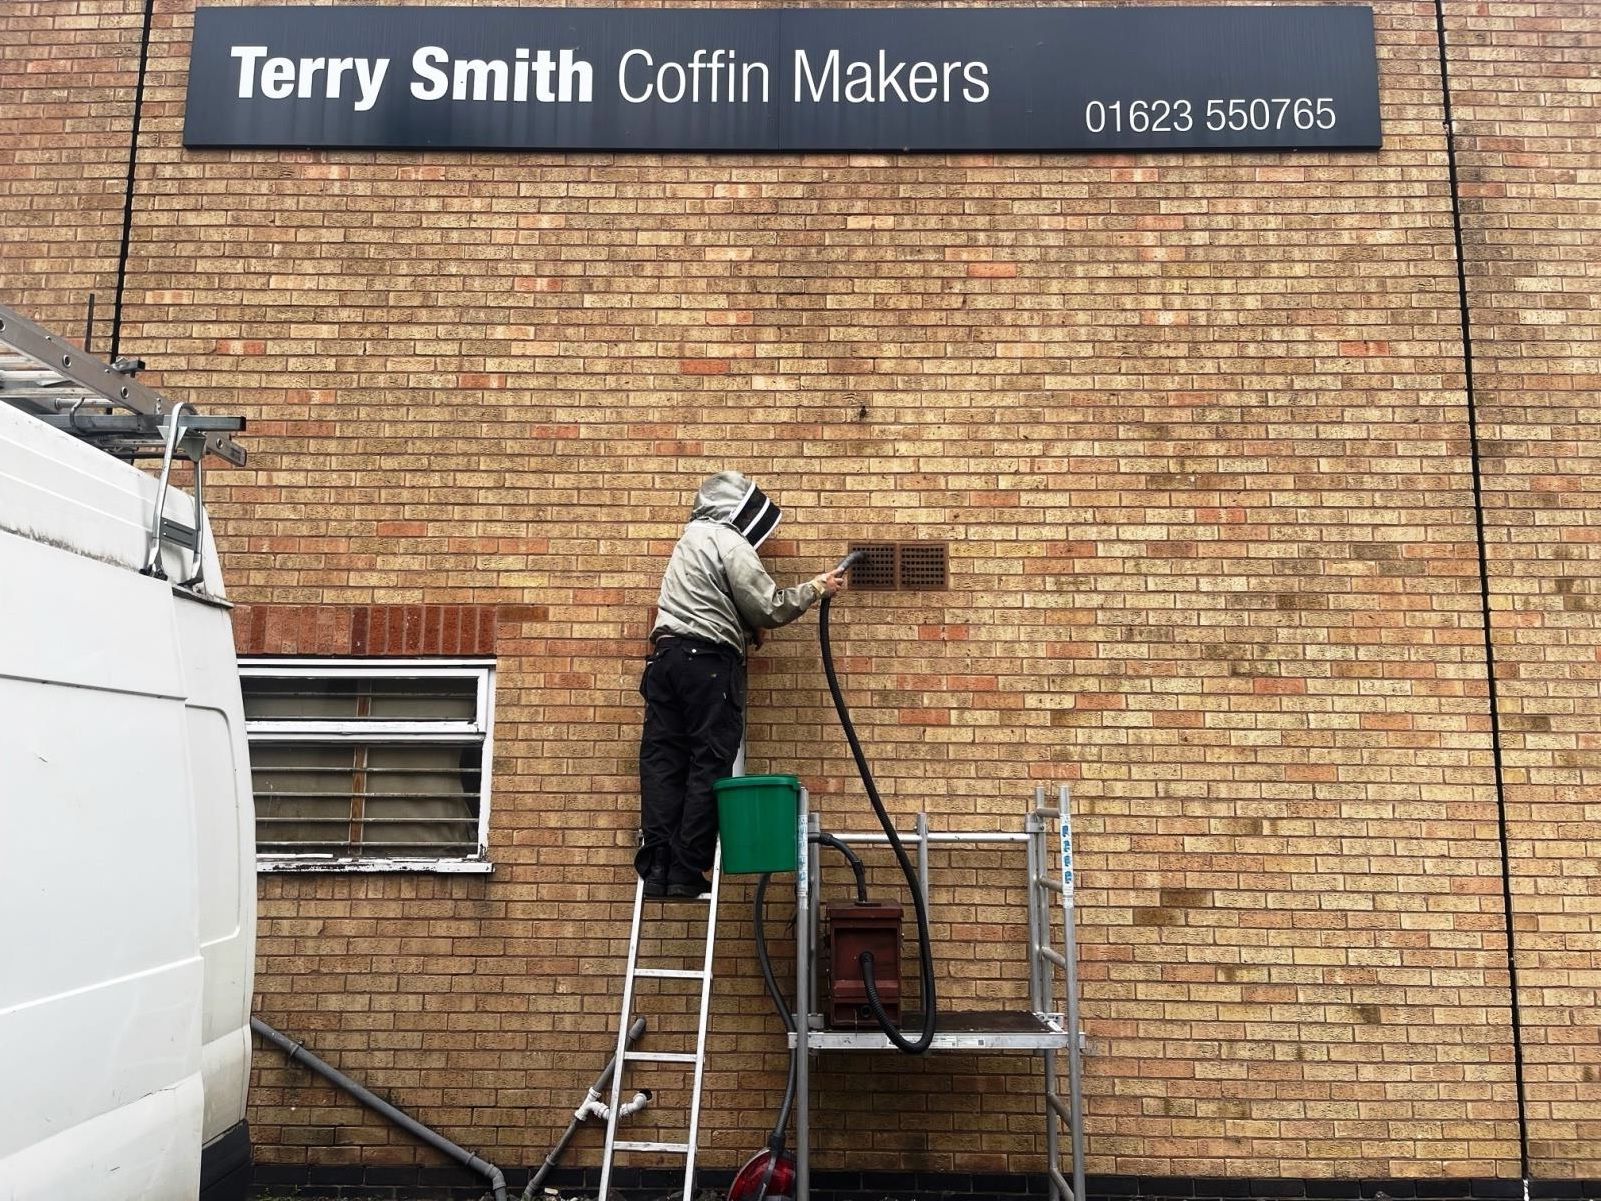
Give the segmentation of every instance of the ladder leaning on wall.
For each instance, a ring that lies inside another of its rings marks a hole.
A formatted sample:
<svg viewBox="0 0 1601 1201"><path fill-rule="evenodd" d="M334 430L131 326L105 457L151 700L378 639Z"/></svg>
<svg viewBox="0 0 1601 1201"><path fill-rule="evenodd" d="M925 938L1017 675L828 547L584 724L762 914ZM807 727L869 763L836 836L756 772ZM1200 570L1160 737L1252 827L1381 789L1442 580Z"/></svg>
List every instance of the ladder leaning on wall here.
<svg viewBox="0 0 1601 1201"><path fill-rule="evenodd" d="M709 897L703 900L668 901L644 897L644 878L637 879L614 1064L598 1201L609 1201L615 1155L620 1151L684 1156L685 1162L683 1192L684 1201L693 1197L702 1087L705 1063L723 850L720 841L715 852ZM693 1065L686 1138L682 1141L618 1140L617 1123L622 1111L623 1081L627 1066L641 1063ZM628 1049L627 1032L632 1024L637 980L699 980L698 1022L693 1051L637 1051ZM640 966L640 945L646 928L645 911L651 907L653 916L681 918L687 913L697 913L703 905L705 910L700 969Z"/></svg>

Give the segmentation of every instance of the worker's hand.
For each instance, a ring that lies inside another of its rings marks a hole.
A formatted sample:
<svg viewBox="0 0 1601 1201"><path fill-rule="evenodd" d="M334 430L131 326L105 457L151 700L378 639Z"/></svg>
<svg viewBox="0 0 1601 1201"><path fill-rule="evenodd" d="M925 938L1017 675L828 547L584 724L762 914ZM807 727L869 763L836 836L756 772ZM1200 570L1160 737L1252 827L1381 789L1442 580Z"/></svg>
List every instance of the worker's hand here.
<svg viewBox="0 0 1601 1201"><path fill-rule="evenodd" d="M845 585L845 572L834 570L822 574L815 578L813 582L819 589L822 595L831 597L838 593Z"/></svg>

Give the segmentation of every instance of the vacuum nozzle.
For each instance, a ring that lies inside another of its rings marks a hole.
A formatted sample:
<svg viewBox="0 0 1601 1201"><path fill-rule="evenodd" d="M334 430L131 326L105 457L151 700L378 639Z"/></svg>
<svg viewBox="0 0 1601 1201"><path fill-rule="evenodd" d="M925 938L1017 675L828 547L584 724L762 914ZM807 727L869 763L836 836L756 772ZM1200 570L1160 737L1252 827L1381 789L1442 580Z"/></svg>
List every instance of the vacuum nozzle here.
<svg viewBox="0 0 1601 1201"><path fill-rule="evenodd" d="M856 549L847 554L837 565L834 570L836 573L846 571L855 563L865 557L866 551L861 549Z"/></svg>

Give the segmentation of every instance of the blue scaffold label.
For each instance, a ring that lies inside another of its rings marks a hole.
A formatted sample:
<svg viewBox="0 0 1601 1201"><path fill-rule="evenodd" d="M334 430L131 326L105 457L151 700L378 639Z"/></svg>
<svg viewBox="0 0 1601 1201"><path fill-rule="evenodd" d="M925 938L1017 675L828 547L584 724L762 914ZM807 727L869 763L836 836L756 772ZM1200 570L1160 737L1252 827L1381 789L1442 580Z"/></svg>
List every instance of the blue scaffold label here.
<svg viewBox="0 0 1601 1201"><path fill-rule="evenodd" d="M1074 891L1074 872L1072 835L1070 821L1064 817L1061 824L1060 833L1061 878L1065 896L1070 899Z"/></svg>
<svg viewBox="0 0 1601 1201"><path fill-rule="evenodd" d="M805 912L808 904L809 886L809 846L807 826L808 817L803 813L798 819L797 838L798 842L797 899L798 911Z"/></svg>

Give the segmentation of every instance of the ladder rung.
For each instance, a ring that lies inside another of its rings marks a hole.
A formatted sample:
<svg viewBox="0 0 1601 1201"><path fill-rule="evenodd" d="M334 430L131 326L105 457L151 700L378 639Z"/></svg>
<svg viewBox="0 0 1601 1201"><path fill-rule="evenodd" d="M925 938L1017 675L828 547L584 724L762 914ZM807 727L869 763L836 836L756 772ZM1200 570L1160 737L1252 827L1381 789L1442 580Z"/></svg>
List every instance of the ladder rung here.
<svg viewBox="0 0 1601 1201"><path fill-rule="evenodd" d="M612 1100L607 1118L605 1150L601 1165L600 1198L608 1198L616 1152L641 1152L684 1156L687 1199L693 1181L700 1133L700 1116L713 971L713 951L718 920L717 902L721 876L722 853L719 845L712 867L710 905L699 915L705 922L699 969L641 966L641 940L645 935L644 921L647 912L682 921L674 906L656 907L648 903L642 878L636 891L622 1001L621 1025L626 1028L634 1002L636 982L642 979L673 979L699 981L699 1013L694 1052L636 1051L628 1049L625 1030L619 1030L616 1069L610 1081ZM690 1090L687 1128L682 1142L618 1139L618 1121L624 1106L620 1103L625 1067L631 1064L660 1064L692 1069L693 1084ZM664 952L650 956L658 962L695 962L686 949L682 958Z"/></svg>
<svg viewBox="0 0 1601 1201"><path fill-rule="evenodd" d="M664 1152L680 1154L688 1154L690 1148L687 1143L620 1140L616 1140L613 1145L613 1149L619 1151Z"/></svg>
<svg viewBox="0 0 1601 1201"><path fill-rule="evenodd" d="M174 544L191 551L195 549L196 541L196 529L165 517L162 519L161 536L164 542Z"/></svg>
<svg viewBox="0 0 1601 1201"><path fill-rule="evenodd" d="M635 968L635 977L654 978L691 979L704 979L706 973L699 970L677 969Z"/></svg>
<svg viewBox="0 0 1601 1201"><path fill-rule="evenodd" d="M693 1053L649 1052L638 1052L630 1051L625 1053L624 1060L636 1062L681 1063L695 1063L699 1057Z"/></svg>

